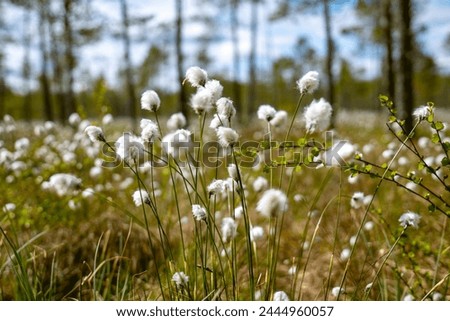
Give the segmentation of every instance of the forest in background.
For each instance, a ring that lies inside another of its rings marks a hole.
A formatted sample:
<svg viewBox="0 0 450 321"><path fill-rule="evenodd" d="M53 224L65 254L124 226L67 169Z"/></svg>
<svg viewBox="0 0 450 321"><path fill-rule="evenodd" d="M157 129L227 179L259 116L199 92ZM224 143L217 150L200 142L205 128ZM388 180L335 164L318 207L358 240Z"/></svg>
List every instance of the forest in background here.
<svg viewBox="0 0 450 321"><path fill-rule="evenodd" d="M197 65L207 70L214 65L214 53L209 50L210 45L224 37L231 39L231 52L229 64L232 73L216 73L211 76L221 81L225 89L224 95L231 98L239 110L241 121L245 123L260 104L270 104L290 112L295 106L298 95L295 88L295 81L310 69L321 72L321 93L336 109L371 110L378 108L378 94L386 94L408 115L416 107L430 101L441 107L448 107L450 74L440 71L435 61L420 41L421 34L426 33L427 25L419 25L414 21L428 3L418 0L387 1L362 0L349 1L358 14L360 23L339 32L346 37L350 37L359 43L362 49L369 46L380 52L381 66L378 76L369 79L348 59L342 57L333 32L333 13L338 10L337 1L327 0L280 0L271 12L267 11L267 0L235 0L195 1L201 10L194 16L185 17L186 1L173 0L175 18L171 22L157 23L154 15L132 16L129 11L134 1L126 0L109 1L111 6L120 10L120 19L113 21L95 10L96 1L74 0L0 0L0 43L23 47L23 57L13 57L21 60L21 69L16 78L20 79L20 91L9 83L10 64L4 51L5 45L0 46L0 115L11 114L14 118L27 120L40 119L65 122L71 113L76 112L86 117L94 117L109 113L136 119L140 115L139 100L140 94L150 87L159 93L164 103L163 113L181 111L189 116L189 103L190 89L182 85L185 70L195 61ZM257 61L257 33L263 23L271 24L284 19L291 19L307 11L323 17L326 38L324 55L319 54L308 38L300 37L292 45L294 54L280 57L261 69ZM119 44L122 58L118 63L117 83L113 84L103 75L94 76L89 74L89 68L80 64L81 48L98 42L108 36ZM192 20L211 31L193 39L185 28ZM247 28L251 36L250 51L243 54L238 33L242 28ZM140 63L133 62L132 55L135 45L144 43L148 45L147 54ZM164 79L164 74L177 74L177 84L155 86L155 79ZM22 11L23 20L8 24L6 13L12 9ZM38 65L31 57L32 50L39 53ZM197 50L187 50L186 41L194 44ZM17 24L22 24L22 34L14 33ZM264 11L265 22L257 18L260 11ZM450 49L450 32L445 45ZM83 80L76 79L82 70ZM241 73L249 76L242 81Z"/></svg>

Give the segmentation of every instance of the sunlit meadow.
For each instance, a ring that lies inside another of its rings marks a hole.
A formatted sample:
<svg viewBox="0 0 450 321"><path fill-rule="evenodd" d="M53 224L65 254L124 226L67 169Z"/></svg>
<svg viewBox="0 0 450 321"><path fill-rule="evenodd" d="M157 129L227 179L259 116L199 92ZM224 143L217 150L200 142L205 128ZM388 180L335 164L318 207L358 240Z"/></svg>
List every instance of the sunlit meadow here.
<svg viewBox="0 0 450 321"><path fill-rule="evenodd" d="M155 91L149 90L141 95L142 118L135 125L107 114L98 119L87 119L73 113L64 126L54 123L21 123L7 115L2 119L0 137L1 209L0 224L0 299L5 300L445 300L450 298L449 285L450 246L448 220L450 213L449 157L450 141L443 113L427 101L414 111L414 129L408 130L389 97L379 96L379 109L376 113L338 112L332 127L333 107L315 93L321 80L317 72L308 72L297 81L298 105L289 107L290 113L269 105L260 106L247 126L241 125L239 107L222 95L222 85L197 66L187 69L184 84L192 93L190 103L194 115L188 125L183 114L163 116L164 103Z"/></svg>

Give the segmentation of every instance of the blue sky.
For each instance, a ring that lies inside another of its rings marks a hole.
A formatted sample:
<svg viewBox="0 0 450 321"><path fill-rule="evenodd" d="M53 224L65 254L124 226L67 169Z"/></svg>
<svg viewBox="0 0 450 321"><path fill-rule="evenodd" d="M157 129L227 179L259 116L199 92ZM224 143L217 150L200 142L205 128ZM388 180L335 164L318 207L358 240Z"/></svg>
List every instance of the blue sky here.
<svg viewBox="0 0 450 321"><path fill-rule="evenodd" d="M319 54L324 55L324 26L322 16L312 12L271 23L267 23L267 16L273 9L276 1L266 1L265 5L260 7L259 14L260 28L258 38L258 65L261 70L268 70L273 60L283 56L293 54L293 45L299 36L307 37ZM337 5L333 6L333 32L339 51L339 56L348 60L357 68L365 71L364 76L369 77L376 75L379 69L379 59L382 54L381 48L369 47L362 51L355 39L341 34L342 29L356 24L358 19L352 7L354 1L334 0ZM424 46L425 51L434 57L440 70L450 74L450 52L445 52L443 45L445 38L450 32L450 0L434 0L428 1L420 0L420 12L417 16L417 23L427 25L427 32L419 39ZM79 52L80 67L77 72L78 88L84 88L83 80L86 74L96 75L104 74L112 85L116 83L117 73L122 55L122 47L120 43L107 38L97 43L83 47ZM155 14L153 25L172 21L174 17L174 0L154 1L128 0L131 15ZM211 74L220 73L231 76L231 63L232 51L229 38L226 37L210 46L211 57L214 61L212 70L208 70ZM241 27L239 34L241 56L243 59L241 67L242 73L241 78L245 80L247 72L246 57L250 51L249 14L249 5L243 5L239 15ZM20 89L20 68L23 58L23 49L17 45L7 45L7 63L10 73L9 82ZM111 0L92 0L93 7L111 21L119 21L119 2ZM155 87L172 84L176 87L173 60L156 82ZM208 10L207 6L200 6L198 0L184 0L184 15L187 19L202 10ZM23 33L18 22L25 18L22 11L16 9L8 11L7 18L9 24L16 24L15 33ZM136 65L141 62L150 43L142 43L133 46L133 61ZM185 33L193 38L207 32L202 24L189 22L186 26ZM186 67L196 64L192 53L196 48L195 42L187 42L183 49L187 56ZM38 58L37 51L32 51L33 73L38 71ZM149 42L158 41L158 34L149 33ZM135 34L143 30L134 30Z"/></svg>

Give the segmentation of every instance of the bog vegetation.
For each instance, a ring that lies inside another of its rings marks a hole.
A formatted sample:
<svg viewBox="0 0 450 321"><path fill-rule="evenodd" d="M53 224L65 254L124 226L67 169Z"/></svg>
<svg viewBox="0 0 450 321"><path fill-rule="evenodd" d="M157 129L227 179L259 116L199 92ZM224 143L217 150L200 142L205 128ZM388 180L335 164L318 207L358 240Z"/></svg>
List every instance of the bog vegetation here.
<svg viewBox="0 0 450 321"><path fill-rule="evenodd" d="M137 126L106 113L99 119L86 119L74 112L65 126L55 123L21 123L6 115L2 121L0 147L1 196L0 243L0 299L5 300L430 300L449 299L449 246L450 186L448 182L450 141L447 126L437 108L426 102L414 111L414 127L409 131L389 97L379 96L379 113L340 113L333 129L329 129L333 106L316 96L320 75L310 71L297 81L298 103L287 112L268 105L260 105L249 126L242 127L239 118L239 107L223 95L223 85L197 66L187 69L184 85L193 88L190 104L197 116L188 126L183 114L178 113L166 118L159 115L165 103L154 90L145 91L141 96L142 118ZM380 126L379 116L386 117L386 126Z"/></svg>

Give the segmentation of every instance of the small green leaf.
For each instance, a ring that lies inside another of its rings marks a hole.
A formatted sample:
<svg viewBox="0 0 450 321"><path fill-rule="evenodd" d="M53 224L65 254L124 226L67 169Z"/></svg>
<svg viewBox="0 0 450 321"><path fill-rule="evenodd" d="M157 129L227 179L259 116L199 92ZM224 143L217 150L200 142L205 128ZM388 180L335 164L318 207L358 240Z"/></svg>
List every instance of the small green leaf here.
<svg viewBox="0 0 450 321"><path fill-rule="evenodd" d="M434 114L431 113L427 118L427 120L430 124L431 123L434 121Z"/></svg>
<svg viewBox="0 0 450 321"><path fill-rule="evenodd" d="M425 168L425 164L421 161L420 161L417 166L418 170L423 170Z"/></svg>
<svg viewBox="0 0 450 321"><path fill-rule="evenodd" d="M430 213L432 213L436 211L436 205L434 204L432 204L428 206L428 209Z"/></svg>
<svg viewBox="0 0 450 321"><path fill-rule="evenodd" d="M314 156L318 156L320 152L319 148L315 147L314 146L311 150L311 154Z"/></svg>
<svg viewBox="0 0 450 321"><path fill-rule="evenodd" d="M448 157L443 157L441 161L441 164L444 166L448 166L450 163L450 161Z"/></svg>
<svg viewBox="0 0 450 321"><path fill-rule="evenodd" d="M364 169L366 172L370 172L372 170L373 166L369 164L365 166Z"/></svg>
<svg viewBox="0 0 450 321"><path fill-rule="evenodd" d="M444 129L444 126L442 122L440 121L438 121L432 124L434 125L433 129L434 128L438 131L440 131Z"/></svg>
<svg viewBox="0 0 450 321"><path fill-rule="evenodd" d="M394 115L390 115L392 116L389 116L389 123L394 123L397 119Z"/></svg>
<svg viewBox="0 0 450 321"><path fill-rule="evenodd" d="M450 149L450 142L444 142L443 147L445 152L449 151Z"/></svg>
<svg viewBox="0 0 450 321"><path fill-rule="evenodd" d="M432 137L431 141L435 144L439 143L440 139L438 134L436 133L432 135Z"/></svg>
<svg viewBox="0 0 450 321"><path fill-rule="evenodd" d="M299 138L297 142L299 146L303 147L304 146L307 144L307 139L305 138Z"/></svg>

